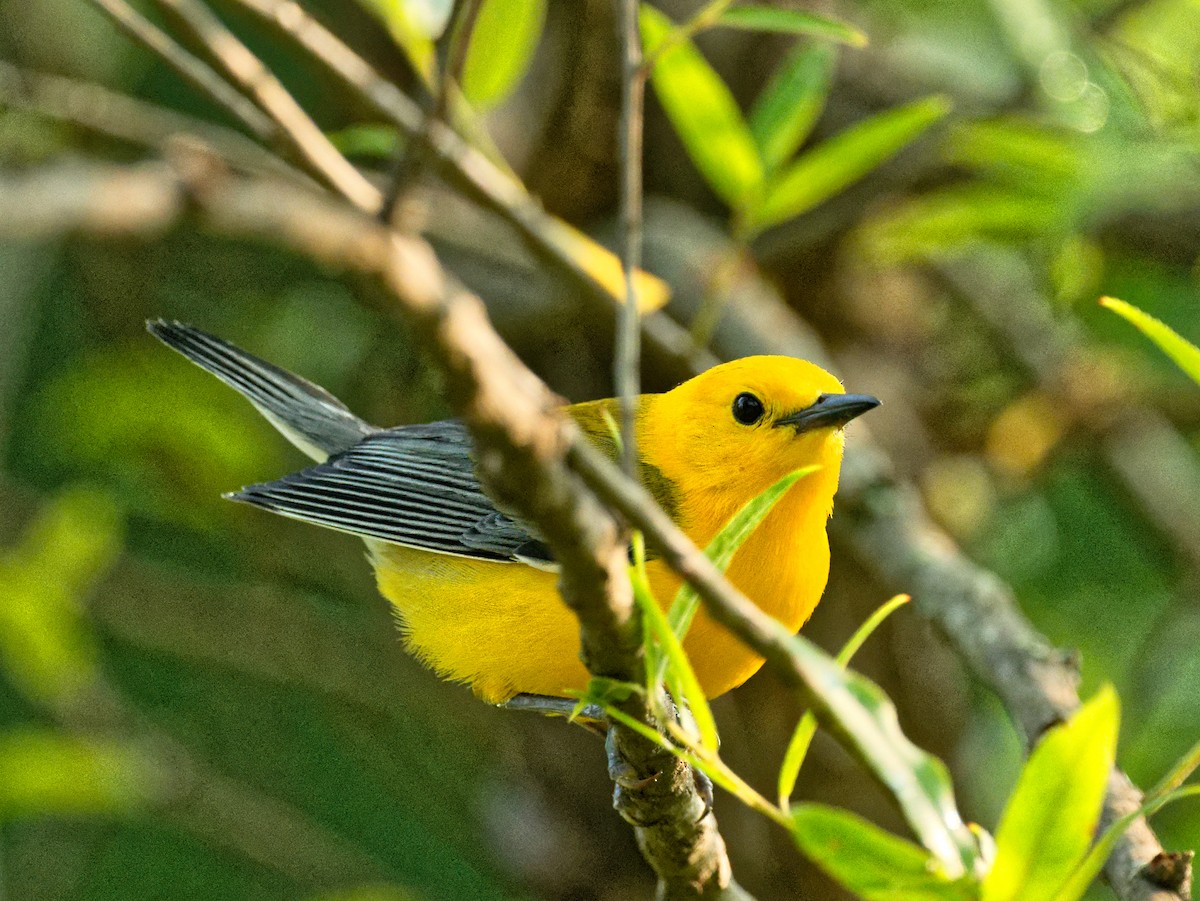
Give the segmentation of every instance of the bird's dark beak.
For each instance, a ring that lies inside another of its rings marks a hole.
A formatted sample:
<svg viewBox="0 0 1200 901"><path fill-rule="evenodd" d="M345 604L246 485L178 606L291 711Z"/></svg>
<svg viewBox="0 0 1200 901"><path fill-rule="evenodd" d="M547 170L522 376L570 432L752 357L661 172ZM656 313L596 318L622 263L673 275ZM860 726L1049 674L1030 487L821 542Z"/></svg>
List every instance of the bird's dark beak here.
<svg viewBox="0 0 1200 901"><path fill-rule="evenodd" d="M873 396L861 394L820 394L811 406L777 420L775 426L791 426L799 433L816 429L832 427L838 428L868 411L880 405L880 401Z"/></svg>

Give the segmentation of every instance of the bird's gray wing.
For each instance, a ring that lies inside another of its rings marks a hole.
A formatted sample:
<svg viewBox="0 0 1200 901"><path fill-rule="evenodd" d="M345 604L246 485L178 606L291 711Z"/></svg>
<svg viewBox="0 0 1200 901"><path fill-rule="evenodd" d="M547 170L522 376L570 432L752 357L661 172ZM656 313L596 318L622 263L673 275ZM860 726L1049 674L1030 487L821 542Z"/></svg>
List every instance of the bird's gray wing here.
<svg viewBox="0 0 1200 901"><path fill-rule="evenodd" d="M338 399L321 387L261 359L222 339L189 325L161 320L147 322L147 329L162 341L242 394L291 442L315 460L324 460L331 454L346 450L379 430L353 415Z"/></svg>
<svg viewBox="0 0 1200 901"><path fill-rule="evenodd" d="M320 464L272 482L250 486L228 496L302 521L428 551L491 560L521 561L538 567L552 566L553 558L535 530L499 509L483 491L476 476L469 435L461 421L449 421L381 430Z"/></svg>

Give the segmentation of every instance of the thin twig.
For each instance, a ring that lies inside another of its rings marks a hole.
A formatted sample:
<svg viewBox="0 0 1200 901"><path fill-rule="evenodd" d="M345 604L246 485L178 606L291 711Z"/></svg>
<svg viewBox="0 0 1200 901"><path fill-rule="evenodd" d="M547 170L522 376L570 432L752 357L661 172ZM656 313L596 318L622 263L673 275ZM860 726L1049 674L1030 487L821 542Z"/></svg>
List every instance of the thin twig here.
<svg viewBox="0 0 1200 901"><path fill-rule="evenodd" d="M635 274L641 266L642 218L642 175L645 72L642 67L642 51L638 18L639 0L616 0L622 53L622 96L620 122L621 192L620 211L620 249L624 278L624 299L620 312L614 364L614 380L620 407L622 444L621 466L627 475L637 479L636 415L640 390L640 326Z"/></svg>
<svg viewBox="0 0 1200 901"><path fill-rule="evenodd" d="M584 254L564 236L578 234L562 221L547 213L520 182L466 142L443 123L432 123L426 137L439 173L448 183L472 201L509 222L538 259L571 277L582 290L582 298L606 314L611 314L612 304L623 299L613 289L599 282L583 263ZM293 0L233 0L260 17L304 48L358 99L403 131L410 140L419 140L425 133L423 113L419 106ZM682 357L688 354L688 343L670 335L660 343L674 347L674 353ZM646 321L647 331L663 325L666 332L672 331L666 320Z"/></svg>
<svg viewBox="0 0 1200 901"><path fill-rule="evenodd" d="M159 5L174 14L215 59L227 75L265 111L278 128L278 134L312 174L361 209L373 212L378 210L382 202L381 194L337 149L270 70L199 0L155 0ZM108 3L118 0L96 0Z"/></svg>
<svg viewBox="0 0 1200 901"><path fill-rule="evenodd" d="M186 81L244 125L253 134L264 142L273 142L277 133L274 124L250 101L231 86L213 69L189 52L123 0L90 0L129 36L163 60Z"/></svg>
<svg viewBox="0 0 1200 901"><path fill-rule="evenodd" d="M459 0L452 15L451 21L444 35L444 50L440 76L431 108L426 113L420 135L409 143L398 159L390 180L378 218L385 223L392 221L397 204L424 166L429 149L431 131L437 124L444 124L453 131L448 115L453 95L458 90L474 27L483 0Z"/></svg>
<svg viewBox="0 0 1200 901"><path fill-rule="evenodd" d="M171 141L182 134L196 135L234 167L246 172L284 177L312 184L310 179L257 142L238 131L186 115L174 110L91 83L46 73L31 71L0 62L0 99L3 103L58 121L65 122L119 141L163 152Z"/></svg>

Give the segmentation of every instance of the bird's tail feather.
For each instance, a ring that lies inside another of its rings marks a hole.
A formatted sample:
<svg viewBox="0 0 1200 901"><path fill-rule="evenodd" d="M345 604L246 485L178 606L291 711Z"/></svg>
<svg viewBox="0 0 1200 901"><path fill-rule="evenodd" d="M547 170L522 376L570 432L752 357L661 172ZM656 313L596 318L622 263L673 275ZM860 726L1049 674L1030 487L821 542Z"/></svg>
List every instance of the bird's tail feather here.
<svg viewBox="0 0 1200 901"><path fill-rule="evenodd" d="M159 339L242 394L292 443L315 460L322 461L331 455L346 450L378 430L352 414L339 400L321 387L258 358L223 340L186 324L151 319L147 324L148 330Z"/></svg>

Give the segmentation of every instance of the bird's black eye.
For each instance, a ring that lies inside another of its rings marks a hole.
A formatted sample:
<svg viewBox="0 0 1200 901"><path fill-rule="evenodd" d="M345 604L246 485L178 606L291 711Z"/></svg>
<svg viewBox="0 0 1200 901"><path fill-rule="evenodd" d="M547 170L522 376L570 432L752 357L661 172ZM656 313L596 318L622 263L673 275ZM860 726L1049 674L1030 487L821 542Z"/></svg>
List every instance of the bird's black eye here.
<svg viewBox="0 0 1200 901"><path fill-rule="evenodd" d="M744 391L734 399L732 406L732 412L736 421L744 425L752 425L758 422L765 415L765 409L761 400L753 394Z"/></svg>

